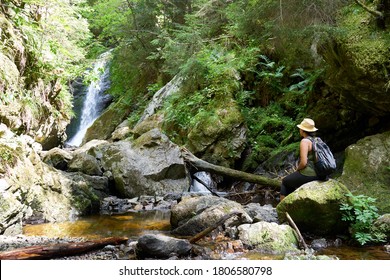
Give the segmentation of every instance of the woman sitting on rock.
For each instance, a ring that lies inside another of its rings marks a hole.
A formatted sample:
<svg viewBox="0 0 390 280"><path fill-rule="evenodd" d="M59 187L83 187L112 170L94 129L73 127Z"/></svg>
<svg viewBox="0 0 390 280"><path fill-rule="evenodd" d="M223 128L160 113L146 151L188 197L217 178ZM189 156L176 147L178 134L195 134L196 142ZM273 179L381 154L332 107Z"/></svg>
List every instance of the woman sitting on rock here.
<svg viewBox="0 0 390 280"><path fill-rule="evenodd" d="M284 197L291 193L304 184L319 179L316 174L314 167L314 154L312 151L312 142L309 137L314 137L315 131L319 130L317 129L313 120L306 117L297 127L299 128L300 136L303 138L300 143L299 159L299 163L296 171L289 175L285 177L282 181L280 195L280 201L284 200Z"/></svg>

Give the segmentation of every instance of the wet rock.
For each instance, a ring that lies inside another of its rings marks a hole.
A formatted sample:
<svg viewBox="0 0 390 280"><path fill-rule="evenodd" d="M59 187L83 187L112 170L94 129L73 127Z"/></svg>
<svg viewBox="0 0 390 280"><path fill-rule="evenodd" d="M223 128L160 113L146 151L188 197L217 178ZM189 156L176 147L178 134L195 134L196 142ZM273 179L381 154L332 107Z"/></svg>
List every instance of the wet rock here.
<svg viewBox="0 0 390 280"><path fill-rule="evenodd" d="M122 99L119 99L118 101L111 103L107 109L99 116L87 130L82 142L82 145L94 140L99 139L103 140L110 139L112 134L115 130L118 125L119 125L126 119L130 112L129 105L128 107Z"/></svg>
<svg viewBox="0 0 390 280"><path fill-rule="evenodd" d="M323 249L328 247L328 243L326 239L324 238L320 238L322 239L316 239L312 241L311 246L312 249L317 250Z"/></svg>
<svg viewBox="0 0 390 280"><path fill-rule="evenodd" d="M21 233L21 222L27 220L31 217L39 217L44 220L52 222L72 219L79 215L89 214L98 211L100 193L93 188L97 182L78 174L70 174L56 169L46 163L42 162L38 153L41 152L41 146L30 137L12 135L11 138L0 138L0 148L3 154L12 151L0 166L6 168L2 171L0 167L0 173L6 174L3 179L0 194L0 234L10 234Z"/></svg>
<svg viewBox="0 0 390 280"><path fill-rule="evenodd" d="M136 252L138 257L143 258L154 258L167 259L176 256L180 257L189 255L191 250L192 246L187 240L178 239L161 235L148 234L140 237L138 241Z"/></svg>

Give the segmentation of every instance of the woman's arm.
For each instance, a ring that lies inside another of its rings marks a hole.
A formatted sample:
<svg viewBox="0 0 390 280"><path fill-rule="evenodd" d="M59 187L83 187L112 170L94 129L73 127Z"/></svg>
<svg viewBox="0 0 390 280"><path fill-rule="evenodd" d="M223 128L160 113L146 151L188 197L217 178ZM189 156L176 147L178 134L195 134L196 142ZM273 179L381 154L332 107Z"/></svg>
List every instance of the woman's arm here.
<svg viewBox="0 0 390 280"><path fill-rule="evenodd" d="M310 147L311 141L307 139L302 139L300 143L300 156L299 163L297 169L297 170L301 170L305 168L307 164L308 160L308 153L310 149Z"/></svg>

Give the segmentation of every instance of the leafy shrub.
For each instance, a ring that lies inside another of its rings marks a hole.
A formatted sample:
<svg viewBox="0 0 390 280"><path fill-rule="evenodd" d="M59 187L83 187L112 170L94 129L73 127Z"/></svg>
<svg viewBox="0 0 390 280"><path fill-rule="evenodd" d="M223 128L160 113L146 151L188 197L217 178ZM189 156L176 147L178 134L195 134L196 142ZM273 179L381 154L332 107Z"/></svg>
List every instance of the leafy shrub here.
<svg viewBox="0 0 390 280"><path fill-rule="evenodd" d="M350 198L348 203L341 204L340 209L342 212L342 220L345 221L350 222L350 230L353 237L359 244L363 245L367 243L374 243L385 242L385 236L383 233L376 231L372 228L373 223L379 216L377 207L372 204L376 201L376 199L363 195L359 195L355 196L351 194L346 194Z"/></svg>

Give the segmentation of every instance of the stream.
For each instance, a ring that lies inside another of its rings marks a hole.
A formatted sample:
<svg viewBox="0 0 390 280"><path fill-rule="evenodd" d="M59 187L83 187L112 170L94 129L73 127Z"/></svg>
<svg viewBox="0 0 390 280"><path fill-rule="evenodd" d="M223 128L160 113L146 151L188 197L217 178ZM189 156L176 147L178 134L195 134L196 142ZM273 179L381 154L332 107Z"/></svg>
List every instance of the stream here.
<svg viewBox="0 0 390 280"><path fill-rule="evenodd" d="M115 215L98 215L87 217L83 217L78 220L58 223L49 223L24 226L24 234L28 236L43 236L55 238L79 238L92 239L116 236L124 236L135 240L143 234L152 233L159 233L165 235L170 235L170 211L165 210L163 211L148 211L132 212ZM342 245L337 247L328 247L316 252L317 255L326 255L335 256L342 260L390 260L390 254L385 251L384 246L371 246L357 247ZM265 254L254 251L250 251L247 253L223 253L225 259L241 258L253 260L272 260L283 259L283 255L273 255ZM217 240L212 240L201 244L210 248L216 247L218 242Z"/></svg>

